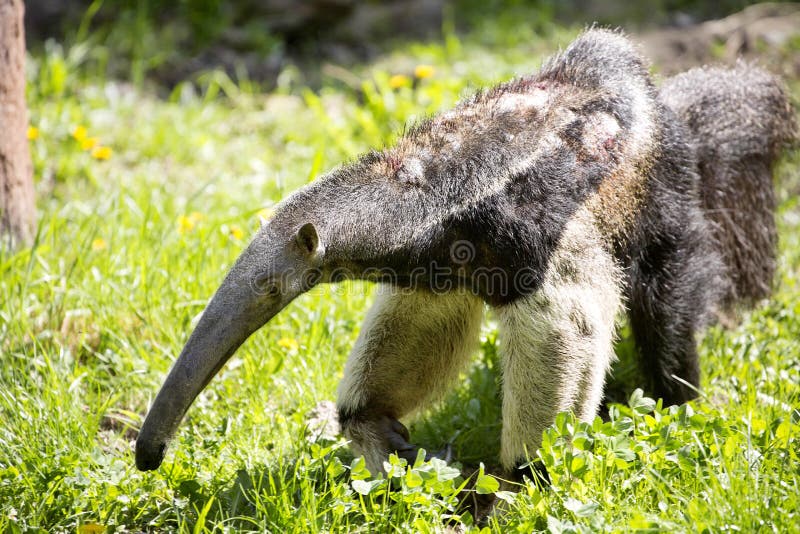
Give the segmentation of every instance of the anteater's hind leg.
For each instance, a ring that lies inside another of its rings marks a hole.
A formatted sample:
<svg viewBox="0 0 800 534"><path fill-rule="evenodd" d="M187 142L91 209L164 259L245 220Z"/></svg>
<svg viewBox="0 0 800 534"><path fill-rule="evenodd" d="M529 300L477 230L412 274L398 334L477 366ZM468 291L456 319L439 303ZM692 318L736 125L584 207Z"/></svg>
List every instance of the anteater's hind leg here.
<svg viewBox="0 0 800 534"><path fill-rule="evenodd" d="M463 368L476 347L483 310L483 302L473 295L463 292L436 294L425 291L399 291L386 285L381 288L375 303L369 312L345 368L344 378L339 387L338 411L343 430L356 454L364 454L369 471L375 475L382 471L383 463L393 451L413 463L418 449L409 442L408 432L399 419L417 410L426 402L440 396Z"/></svg>
<svg viewBox="0 0 800 534"><path fill-rule="evenodd" d="M722 263L717 253L711 246L711 240L707 230L702 231L702 223L696 226L689 222L684 236L664 236L654 241L632 270L629 306L631 324L645 374L649 381L652 394L657 398L662 398L665 405L680 404L696 397L700 381L700 371L695 336L714 310L727 286Z"/></svg>

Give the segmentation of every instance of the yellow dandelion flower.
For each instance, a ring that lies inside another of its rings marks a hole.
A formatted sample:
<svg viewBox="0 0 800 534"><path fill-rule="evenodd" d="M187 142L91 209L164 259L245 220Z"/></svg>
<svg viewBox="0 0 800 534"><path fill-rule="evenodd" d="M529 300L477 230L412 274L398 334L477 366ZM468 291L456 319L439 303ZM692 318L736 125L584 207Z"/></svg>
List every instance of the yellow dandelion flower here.
<svg viewBox="0 0 800 534"><path fill-rule="evenodd" d="M94 523L85 523L87 524L79 525L78 530L79 534L101 534L105 532L106 528L100 524Z"/></svg>
<svg viewBox="0 0 800 534"><path fill-rule="evenodd" d="M230 236L237 240L241 240L244 236L244 232L240 226L236 225L231 225L229 229Z"/></svg>
<svg viewBox="0 0 800 534"><path fill-rule="evenodd" d="M112 148L105 146L95 146L91 151L91 156L96 159L101 160L107 160L111 158L112 152Z"/></svg>
<svg viewBox="0 0 800 534"><path fill-rule="evenodd" d="M296 339L284 337L278 340L277 345L285 349L295 351L299 349L299 343Z"/></svg>
<svg viewBox="0 0 800 534"><path fill-rule="evenodd" d="M80 145L82 150L88 150L92 149L97 146L99 142L98 138L94 137L86 137L86 138L79 140Z"/></svg>
<svg viewBox="0 0 800 534"><path fill-rule="evenodd" d="M190 232L194 229L196 223L189 217L185 215L181 215L178 219L178 231L182 236Z"/></svg>
<svg viewBox="0 0 800 534"><path fill-rule="evenodd" d="M179 216L178 221L178 232L183 235L191 232L202 219L204 219L204 215L199 212L195 211L187 215L183 215Z"/></svg>
<svg viewBox="0 0 800 534"><path fill-rule="evenodd" d="M82 141L87 138L88 134L87 130L84 126L78 125L73 129L71 133L72 137L78 141Z"/></svg>
<svg viewBox="0 0 800 534"><path fill-rule="evenodd" d="M389 86L393 89L398 89L403 87L407 87L411 85L411 79L407 76L403 74L395 74L388 79Z"/></svg>
<svg viewBox="0 0 800 534"><path fill-rule="evenodd" d="M416 78L423 79L430 78L435 74L435 70L433 66L424 64L422 65L418 65L415 69L414 74Z"/></svg>
<svg viewBox="0 0 800 534"><path fill-rule="evenodd" d="M29 126L26 135L28 140L34 140L38 138L39 136L39 130L38 128L33 126Z"/></svg>
<svg viewBox="0 0 800 534"><path fill-rule="evenodd" d="M92 241L91 245L91 249L94 251L98 251L106 249L107 245L106 241L101 238L97 238Z"/></svg>

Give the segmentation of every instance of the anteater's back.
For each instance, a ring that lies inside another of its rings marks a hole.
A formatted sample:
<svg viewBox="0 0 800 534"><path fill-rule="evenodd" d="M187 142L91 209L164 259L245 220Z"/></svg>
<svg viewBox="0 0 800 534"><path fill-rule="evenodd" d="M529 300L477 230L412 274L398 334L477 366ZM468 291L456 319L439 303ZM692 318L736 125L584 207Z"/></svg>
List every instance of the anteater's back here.
<svg viewBox="0 0 800 534"><path fill-rule="evenodd" d="M701 177L701 200L711 221L732 282L724 304L729 307L737 302L750 303L769 295L775 267L776 231L774 217L775 199L772 177L773 166L785 146L796 139L797 132L793 110L785 90L779 80L762 69L740 62L735 68L704 68L694 69L666 80L660 91L660 99L684 121L691 133Z"/></svg>

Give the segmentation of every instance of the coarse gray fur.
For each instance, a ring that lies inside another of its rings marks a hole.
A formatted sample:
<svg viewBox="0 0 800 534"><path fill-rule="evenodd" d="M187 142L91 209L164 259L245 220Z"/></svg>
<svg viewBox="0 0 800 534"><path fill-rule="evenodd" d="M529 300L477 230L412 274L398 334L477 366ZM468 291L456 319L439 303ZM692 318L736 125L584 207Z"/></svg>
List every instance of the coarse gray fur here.
<svg viewBox="0 0 800 534"><path fill-rule="evenodd" d="M744 64L733 71L698 71L668 81L660 96L637 49L620 33L592 28L535 73L478 93L449 111L414 126L393 146L335 170L286 198L243 253L215 294L158 394L137 439L137 467L152 470L161 463L165 448L192 401L241 343L300 294L320 283L359 278L383 284L346 366L338 401L340 422L355 451L365 456L370 470L380 472L383 460L392 450L412 460L417 450L400 420L442 394L472 353L485 304L496 315L500 329L504 400L501 463L510 470L535 452L542 432L560 410L573 410L583 421L592 419L601 401L604 377L613 356L614 321L618 310L626 307L651 392L672 404L693 398L700 383L695 334L718 309L765 295L774 265L773 199L768 174L781 146L792 138L794 130L790 107L777 79ZM755 256L741 251L754 246Z"/></svg>
<svg viewBox="0 0 800 534"><path fill-rule="evenodd" d="M694 69L665 80L660 91L660 100L677 114L690 131L690 142L694 150L701 179L700 184L701 201L705 212L712 223L712 229L727 267L726 272L731 279L723 305L729 308L739 303L750 304L769 295L775 267L775 252L777 233L774 219L775 199L773 184L773 167L781 150L796 139L797 134L794 113L784 88L771 74L753 65L741 61L733 68L706 67Z"/></svg>

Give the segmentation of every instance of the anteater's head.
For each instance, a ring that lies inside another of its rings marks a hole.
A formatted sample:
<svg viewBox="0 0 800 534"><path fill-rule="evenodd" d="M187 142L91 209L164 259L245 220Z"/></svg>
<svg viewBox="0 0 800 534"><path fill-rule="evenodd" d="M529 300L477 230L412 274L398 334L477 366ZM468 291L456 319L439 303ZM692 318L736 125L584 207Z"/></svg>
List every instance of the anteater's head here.
<svg viewBox="0 0 800 534"><path fill-rule="evenodd" d="M324 251L313 223L293 223L289 221L276 221L263 226L252 242L239 258L209 303L157 396L140 431L136 444L136 466L142 470L156 469L162 462L167 444L174 434L185 413L196 397L243 342L295 298L315 285L320 277L319 269Z"/></svg>

